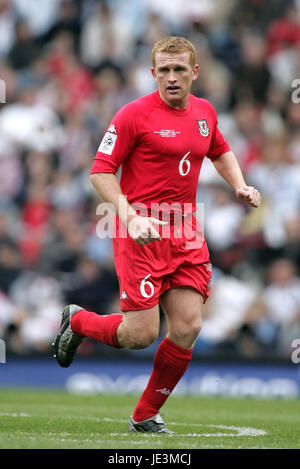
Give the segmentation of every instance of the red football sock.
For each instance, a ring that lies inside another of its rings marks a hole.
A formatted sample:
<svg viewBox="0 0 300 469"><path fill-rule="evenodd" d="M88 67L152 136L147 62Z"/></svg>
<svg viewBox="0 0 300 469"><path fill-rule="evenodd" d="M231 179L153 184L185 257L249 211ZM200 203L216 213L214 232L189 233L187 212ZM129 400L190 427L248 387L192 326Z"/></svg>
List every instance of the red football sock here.
<svg viewBox="0 0 300 469"><path fill-rule="evenodd" d="M133 414L133 419L137 422L144 420L158 413L159 410L170 394L185 372L190 362L192 355L192 349L187 350L179 346L172 342L166 337L160 344L154 358L154 367L147 386L138 402L138 403Z"/></svg>
<svg viewBox="0 0 300 469"><path fill-rule="evenodd" d="M99 315L93 312L82 309L75 314L71 319L71 327L74 332L81 336L87 336L108 345L118 348L120 348L117 336L117 330L123 318L122 314Z"/></svg>

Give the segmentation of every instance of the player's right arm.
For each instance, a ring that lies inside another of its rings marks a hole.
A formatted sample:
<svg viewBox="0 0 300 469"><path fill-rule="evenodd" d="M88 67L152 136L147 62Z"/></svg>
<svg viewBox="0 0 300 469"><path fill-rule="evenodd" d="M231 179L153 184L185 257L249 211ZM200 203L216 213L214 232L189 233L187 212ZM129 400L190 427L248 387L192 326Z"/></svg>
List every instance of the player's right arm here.
<svg viewBox="0 0 300 469"><path fill-rule="evenodd" d="M100 196L104 201L113 205L116 213L122 222L127 226L129 235L141 246L142 246L156 240L161 240L161 237L152 224L162 224L162 222L151 217L147 217L139 216L133 208L128 202L121 190L119 183L115 175L111 173L94 173L90 175L90 180Z"/></svg>
<svg viewBox="0 0 300 469"><path fill-rule="evenodd" d="M113 205L116 213L128 229L129 234L138 244L142 246L156 240L161 240L160 235L153 225L164 224L160 221L150 217L140 217L128 202L122 191L118 181L115 175L118 169L130 154L137 143L138 135L138 126L135 119L136 114L135 109L132 109L132 105L128 105L123 108L117 113L103 138L98 150L91 170L90 179L102 200Z"/></svg>

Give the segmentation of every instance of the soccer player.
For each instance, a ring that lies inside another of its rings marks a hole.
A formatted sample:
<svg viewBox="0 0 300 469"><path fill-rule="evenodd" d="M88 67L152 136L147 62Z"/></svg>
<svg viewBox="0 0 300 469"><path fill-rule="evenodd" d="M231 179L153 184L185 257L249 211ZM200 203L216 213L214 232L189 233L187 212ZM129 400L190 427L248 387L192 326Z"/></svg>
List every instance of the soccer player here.
<svg viewBox="0 0 300 469"><path fill-rule="evenodd" d="M193 347L201 329L201 310L210 293L211 266L208 249L204 239L196 235L195 243L190 243L192 236L199 228L194 215L199 174L204 157L210 158L219 174L231 185L237 197L254 207L259 206L261 198L259 192L246 184L234 154L218 129L216 111L207 100L198 98L190 93L191 87L199 72L194 45L183 37L169 36L157 42L152 52L152 74L158 85L158 90L126 105L116 113L101 142L91 170L91 181L102 199L112 205L116 212L116 232L113 242L116 268L120 289L120 301L122 314L99 315L94 312L87 311L76 305L68 305L63 310L61 327L54 343L57 362L65 368L71 364L78 346L85 337L90 337L113 347L139 349L147 347L157 338L159 330L159 303L163 309L167 319L168 331L158 348L154 357L153 370L146 388L139 400L129 422L129 431L172 433L165 425L159 413L160 409L185 372L191 360ZM168 218L169 236L164 236L166 207L175 208ZM115 175L121 165L122 169L120 185ZM185 223L188 227L178 235L178 226ZM138 210L139 204L146 208L143 214ZM158 209L153 217L153 203Z"/></svg>

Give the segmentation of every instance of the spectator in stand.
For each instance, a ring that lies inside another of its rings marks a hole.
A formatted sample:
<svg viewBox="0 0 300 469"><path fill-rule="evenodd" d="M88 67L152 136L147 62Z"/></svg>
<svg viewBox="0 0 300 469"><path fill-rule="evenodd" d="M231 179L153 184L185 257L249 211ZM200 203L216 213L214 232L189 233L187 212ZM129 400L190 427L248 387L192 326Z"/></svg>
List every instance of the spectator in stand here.
<svg viewBox="0 0 300 469"><path fill-rule="evenodd" d="M299 43L300 39L300 34L299 11L295 3L289 1L285 7L285 11L283 15L273 22L268 29L267 34L266 44L267 48L267 54L269 57L282 51L287 47L291 47L295 46Z"/></svg>
<svg viewBox="0 0 300 469"><path fill-rule="evenodd" d="M102 2L98 7L98 11L94 14L84 23L81 36L81 56L84 63L93 68L100 67L107 64L114 65L121 64L124 66L131 60L133 53L134 37L126 21L126 18L122 18L117 14L113 14L108 2Z"/></svg>
<svg viewBox="0 0 300 469"><path fill-rule="evenodd" d="M211 351L218 348L222 349L226 344L234 346L234 342L239 330L243 325L246 319L248 310L254 301L259 291L258 286L255 282L244 281L229 275L222 274L222 271L216 270L213 281L213 289L214 293L206 309L201 334L198 339L197 347L206 351ZM231 291L235 292L234 296Z"/></svg>
<svg viewBox="0 0 300 469"><path fill-rule="evenodd" d="M16 70L22 69L26 67L30 67L31 63L39 56L40 52L40 48L37 44L31 31L26 21L22 20L18 20L15 25L15 34L16 38L13 46L10 51L8 55L8 61L12 68Z"/></svg>
<svg viewBox="0 0 300 469"><path fill-rule="evenodd" d="M0 242L0 289L3 293L8 294L13 283L20 275L22 272L19 252L17 247L15 243L10 240L3 241Z"/></svg>
<svg viewBox="0 0 300 469"><path fill-rule="evenodd" d="M3 107L0 116L0 133L15 145L21 145L25 150L49 151L57 149L60 143L62 136L62 129L56 113L51 107L40 103L38 99L39 87L34 83L23 83L23 85L19 92L18 100Z"/></svg>
<svg viewBox="0 0 300 469"><path fill-rule="evenodd" d="M2 60L8 54L14 43L15 39L15 26L16 16L15 11L12 5L10 0L0 0L0 29L1 33L0 48L0 59Z"/></svg>
<svg viewBox="0 0 300 469"><path fill-rule="evenodd" d="M254 333L260 343L274 351L274 347L282 354L286 355L290 353L292 340L299 337L300 329L300 279L297 273L296 267L293 261L287 258L281 258L271 263L268 269L267 276L267 285L251 308L249 308L247 321L251 326Z"/></svg>
<svg viewBox="0 0 300 469"><path fill-rule="evenodd" d="M207 240L210 247L213 251L222 251L230 248L236 243L239 228L245 212L241 205L235 201L228 187L222 184L213 186L211 205L206 211L205 222L205 228Z"/></svg>
<svg viewBox="0 0 300 469"><path fill-rule="evenodd" d="M18 16L25 19L29 26L32 32L35 37L40 38L45 35L57 20L58 16L59 8L61 0L43 0L42 2L38 2L35 0L11 0L11 2L14 6Z"/></svg>
<svg viewBox="0 0 300 469"><path fill-rule="evenodd" d="M59 312L62 306L61 300L62 298L61 287L58 281L51 277L47 277L32 271L24 271L12 285L10 291L10 295L14 303L23 313L18 325L19 334L22 341L24 352L33 351L47 351L49 347L49 341L57 329L59 317Z"/></svg>
<svg viewBox="0 0 300 469"><path fill-rule="evenodd" d="M114 294L117 289L117 281L114 275L111 275L110 271L86 256L82 256L78 261L76 268L73 274L69 276L68 280L65 285L64 294L66 301L81 301L85 308L92 311L95 310L100 314L105 314L109 305L109 303Z"/></svg>
<svg viewBox="0 0 300 469"><path fill-rule="evenodd" d="M264 104L266 100L266 96L270 81L270 73L265 61L265 47L264 38L261 36L247 33L243 36L241 42L241 63L235 73L233 83L233 92L236 100L244 99L257 103Z"/></svg>
<svg viewBox="0 0 300 469"><path fill-rule="evenodd" d="M255 164L249 172L248 177L250 181L261 189L262 195L266 200L268 207L264 218L263 231L267 245L275 248L283 246L286 242L286 238L285 223L298 216L300 205L300 196L299 187L296 179L294 175L294 169L288 158L286 137L278 137L274 137L266 140L264 145L263 160Z"/></svg>

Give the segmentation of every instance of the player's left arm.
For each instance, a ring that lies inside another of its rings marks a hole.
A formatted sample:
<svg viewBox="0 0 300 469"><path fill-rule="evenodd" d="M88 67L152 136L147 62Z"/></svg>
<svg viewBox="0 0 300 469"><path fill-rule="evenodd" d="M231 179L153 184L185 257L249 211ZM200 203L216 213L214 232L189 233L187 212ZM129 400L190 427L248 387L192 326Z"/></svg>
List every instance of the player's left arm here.
<svg viewBox="0 0 300 469"><path fill-rule="evenodd" d="M261 200L261 196L258 190L253 187L246 184L245 180L237 160L233 152L232 151L228 151L213 161L213 163L217 171L224 180L231 185L234 190L237 197L242 200L249 204L250 206L257 207L260 205Z"/></svg>

